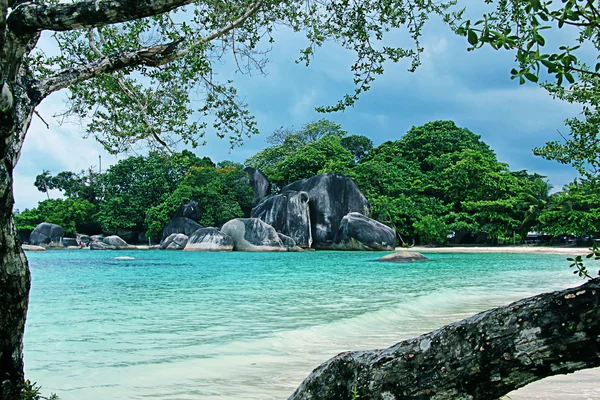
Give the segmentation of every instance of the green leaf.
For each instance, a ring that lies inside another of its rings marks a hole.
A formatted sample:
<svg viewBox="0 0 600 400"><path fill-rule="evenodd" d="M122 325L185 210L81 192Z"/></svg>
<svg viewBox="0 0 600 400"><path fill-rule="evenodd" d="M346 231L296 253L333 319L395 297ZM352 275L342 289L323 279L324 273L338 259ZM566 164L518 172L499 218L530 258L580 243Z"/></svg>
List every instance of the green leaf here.
<svg viewBox="0 0 600 400"><path fill-rule="evenodd" d="M478 37L475 31L471 30L469 30L468 33L468 40L469 44L473 45L473 46L477 44L478 40Z"/></svg>
<svg viewBox="0 0 600 400"><path fill-rule="evenodd" d="M530 81L536 83L538 82L538 77L534 74L530 72L525 72L524 74L525 78L526 78Z"/></svg>

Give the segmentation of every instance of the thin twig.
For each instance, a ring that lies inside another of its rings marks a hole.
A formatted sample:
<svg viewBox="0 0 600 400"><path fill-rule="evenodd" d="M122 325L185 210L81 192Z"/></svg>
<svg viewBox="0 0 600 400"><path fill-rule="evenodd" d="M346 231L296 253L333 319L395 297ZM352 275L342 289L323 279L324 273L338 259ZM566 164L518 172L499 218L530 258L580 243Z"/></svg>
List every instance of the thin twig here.
<svg viewBox="0 0 600 400"><path fill-rule="evenodd" d="M49 125L43 118L36 109L35 111L34 109L34 112L42 122L46 125L47 129L50 129L50 126Z"/></svg>

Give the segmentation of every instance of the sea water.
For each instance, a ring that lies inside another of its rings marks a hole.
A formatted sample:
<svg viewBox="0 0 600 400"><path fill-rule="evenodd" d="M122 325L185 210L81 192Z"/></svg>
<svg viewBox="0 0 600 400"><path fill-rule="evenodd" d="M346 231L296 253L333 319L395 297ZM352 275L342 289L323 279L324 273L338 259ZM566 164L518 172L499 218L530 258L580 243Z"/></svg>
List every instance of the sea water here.
<svg viewBox="0 0 600 400"><path fill-rule="evenodd" d="M200 253L157 251L111 251L55 250L28 254L32 276L29 310L24 341L26 377L42 385L44 394L57 393L62 400L147 399L286 399L313 368L341 351L387 347L401 340L419 335L489 308L506 304L525 296L575 285L580 282L570 271L564 255L514 254L429 254L430 262L403 264L373 262L385 253L355 252L249 253Z"/></svg>

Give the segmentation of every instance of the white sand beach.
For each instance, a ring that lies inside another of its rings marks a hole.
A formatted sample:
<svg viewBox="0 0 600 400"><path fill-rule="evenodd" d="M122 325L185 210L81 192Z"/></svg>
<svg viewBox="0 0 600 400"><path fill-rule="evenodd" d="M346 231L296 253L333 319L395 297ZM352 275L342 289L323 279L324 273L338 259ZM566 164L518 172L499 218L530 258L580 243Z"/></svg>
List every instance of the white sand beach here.
<svg viewBox="0 0 600 400"><path fill-rule="evenodd" d="M395 248L397 251L406 250L427 253L514 253L547 254L585 255L589 253L589 248L585 247L564 247L542 246L530 246L525 245L521 246L464 246L440 247L418 246L412 247L408 249L400 247Z"/></svg>

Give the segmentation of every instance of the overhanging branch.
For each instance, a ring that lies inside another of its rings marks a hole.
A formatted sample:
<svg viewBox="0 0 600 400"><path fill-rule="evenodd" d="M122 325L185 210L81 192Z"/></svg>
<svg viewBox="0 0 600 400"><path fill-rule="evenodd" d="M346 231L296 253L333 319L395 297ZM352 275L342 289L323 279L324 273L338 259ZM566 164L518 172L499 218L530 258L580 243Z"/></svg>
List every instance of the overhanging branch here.
<svg viewBox="0 0 600 400"><path fill-rule="evenodd" d="M119 54L104 57L84 66L64 69L41 82L42 92L44 97L55 91L65 88L75 83L84 81L104 73L108 73L131 67L142 66L140 65L155 67L163 65L181 58L188 54L196 47L223 36L242 24L259 10L263 0L258 0L240 17L218 30L192 43L184 43L181 39L160 45L142 48Z"/></svg>
<svg viewBox="0 0 600 400"><path fill-rule="evenodd" d="M89 0L70 3L44 4L29 2L18 5L8 17L9 28L16 33L32 32L45 30L62 31L95 27L134 20L170 11L176 8L192 3L193 0Z"/></svg>

